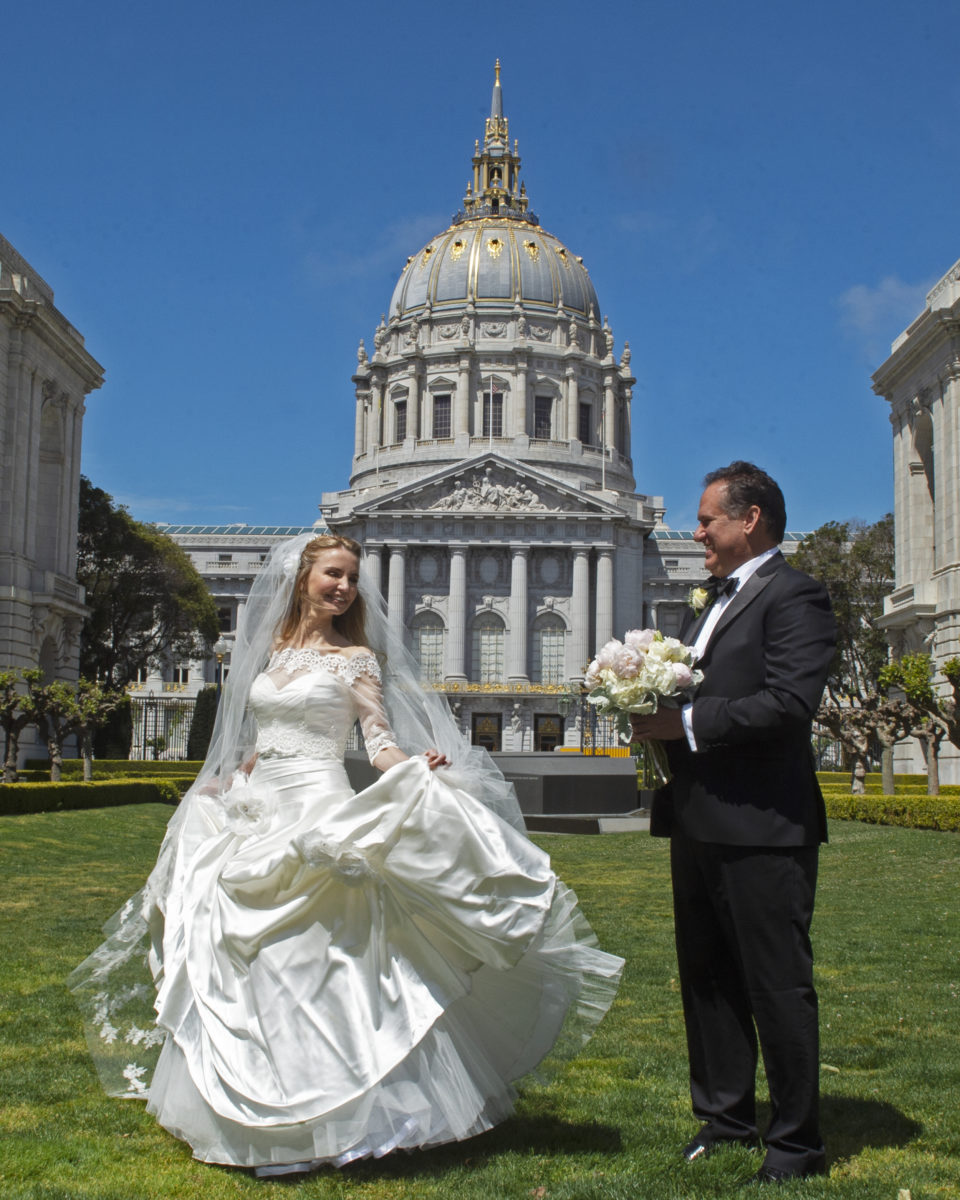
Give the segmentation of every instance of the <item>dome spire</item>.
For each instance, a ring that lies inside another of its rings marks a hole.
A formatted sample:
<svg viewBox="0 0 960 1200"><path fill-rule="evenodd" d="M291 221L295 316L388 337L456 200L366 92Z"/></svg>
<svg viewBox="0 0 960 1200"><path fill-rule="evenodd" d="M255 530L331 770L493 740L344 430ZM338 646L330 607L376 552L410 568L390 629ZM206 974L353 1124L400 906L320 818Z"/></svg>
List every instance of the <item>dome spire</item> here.
<svg viewBox="0 0 960 1200"><path fill-rule="evenodd" d="M495 80L493 88L491 104L491 118L502 118L503 113L502 102L502 92L500 82L500 61L498 57L495 66Z"/></svg>
<svg viewBox="0 0 960 1200"><path fill-rule="evenodd" d="M503 114L503 103L500 79L500 58L495 63L495 79L492 93L490 116L486 119L482 151L477 140L473 160L473 178L470 182L463 203L463 209L454 219L454 223L477 217L493 217L518 219L534 225L540 224L537 217L528 211L528 200L525 187L519 177L520 161L516 139L511 153L508 120Z"/></svg>

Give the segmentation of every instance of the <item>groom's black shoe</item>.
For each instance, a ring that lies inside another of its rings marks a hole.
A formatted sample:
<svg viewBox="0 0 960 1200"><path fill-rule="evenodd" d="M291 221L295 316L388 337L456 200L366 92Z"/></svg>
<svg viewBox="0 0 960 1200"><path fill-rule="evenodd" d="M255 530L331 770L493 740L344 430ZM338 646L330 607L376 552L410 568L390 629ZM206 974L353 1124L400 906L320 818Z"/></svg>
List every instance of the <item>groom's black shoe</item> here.
<svg viewBox="0 0 960 1200"><path fill-rule="evenodd" d="M733 1137L718 1135L711 1132L709 1127L705 1127L694 1139L685 1146L682 1152L684 1159L688 1162L692 1162L709 1157L714 1151L723 1146L732 1145L755 1146L755 1139L751 1137Z"/></svg>
<svg viewBox="0 0 960 1200"><path fill-rule="evenodd" d="M826 1168L824 1163L816 1163L811 1167L795 1170L791 1170L769 1165L764 1165L741 1186L748 1187L757 1184L780 1184L792 1179L801 1179L816 1175L826 1175Z"/></svg>

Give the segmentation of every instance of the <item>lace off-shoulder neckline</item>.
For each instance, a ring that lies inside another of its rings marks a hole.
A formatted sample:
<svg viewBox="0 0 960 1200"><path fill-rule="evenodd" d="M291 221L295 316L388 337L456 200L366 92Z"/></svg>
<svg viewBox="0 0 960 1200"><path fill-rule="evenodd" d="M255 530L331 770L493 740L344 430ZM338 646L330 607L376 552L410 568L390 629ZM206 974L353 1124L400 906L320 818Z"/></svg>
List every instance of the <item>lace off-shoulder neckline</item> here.
<svg viewBox="0 0 960 1200"><path fill-rule="evenodd" d="M349 683L353 683L362 674L370 675L377 683L383 682L377 658L371 653L362 652L347 656L337 651L321 651L311 647L300 648L286 647L273 652L267 668L268 672L279 668L290 674L303 670L327 669L341 676Z"/></svg>

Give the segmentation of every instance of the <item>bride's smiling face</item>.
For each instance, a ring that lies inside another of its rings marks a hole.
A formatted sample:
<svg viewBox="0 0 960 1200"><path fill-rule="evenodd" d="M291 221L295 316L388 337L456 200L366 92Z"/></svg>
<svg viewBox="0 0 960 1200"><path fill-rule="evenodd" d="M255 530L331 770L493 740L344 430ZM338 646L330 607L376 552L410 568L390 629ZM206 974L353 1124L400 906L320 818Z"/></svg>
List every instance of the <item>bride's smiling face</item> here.
<svg viewBox="0 0 960 1200"><path fill-rule="evenodd" d="M342 615L350 608L357 596L359 575L359 560L346 548L334 547L323 551L316 557L304 582L303 595L313 608L327 612L334 616Z"/></svg>

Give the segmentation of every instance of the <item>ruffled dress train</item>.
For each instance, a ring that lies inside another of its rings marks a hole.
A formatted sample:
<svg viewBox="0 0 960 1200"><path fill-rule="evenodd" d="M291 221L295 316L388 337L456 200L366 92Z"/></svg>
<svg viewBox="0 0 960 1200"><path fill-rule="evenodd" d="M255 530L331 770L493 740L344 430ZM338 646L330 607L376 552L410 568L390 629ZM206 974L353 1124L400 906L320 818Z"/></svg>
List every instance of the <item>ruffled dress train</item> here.
<svg viewBox="0 0 960 1200"><path fill-rule="evenodd" d="M623 962L600 949L571 892L553 874L547 855L476 800L451 770L430 771L422 756L398 763L362 792L353 793L342 762L344 735L359 714L370 741L384 735L372 726L359 675L324 662L277 687L268 675L259 676L252 698L265 745L251 773L223 795L192 793L158 897L141 902L154 936L151 957L156 989L154 1030L124 1027L116 1015L123 1006L96 987L96 953L78 971L75 985L94 1015L91 1040L102 1044L105 1024L121 1058L163 1043L151 1078L133 1062L122 1069L127 1095L146 1096L148 1110L202 1160L279 1173L467 1138L490 1128L512 1112L517 1081L576 1052L611 1004Z"/></svg>

